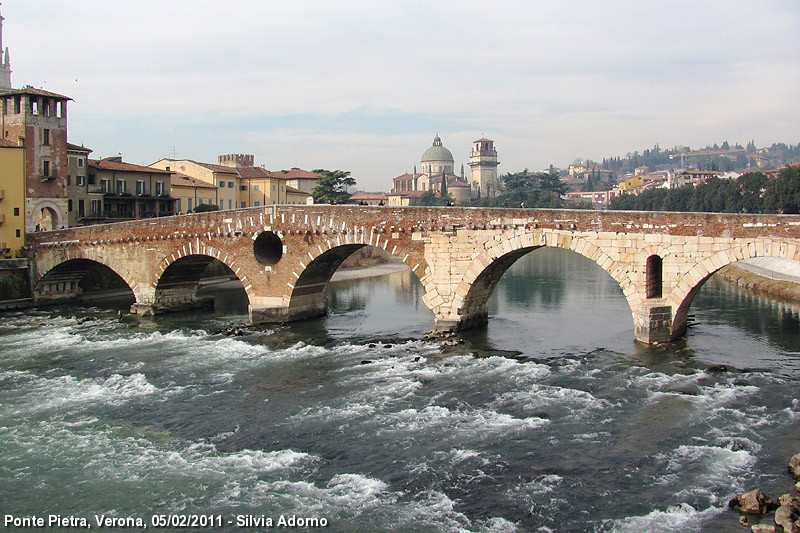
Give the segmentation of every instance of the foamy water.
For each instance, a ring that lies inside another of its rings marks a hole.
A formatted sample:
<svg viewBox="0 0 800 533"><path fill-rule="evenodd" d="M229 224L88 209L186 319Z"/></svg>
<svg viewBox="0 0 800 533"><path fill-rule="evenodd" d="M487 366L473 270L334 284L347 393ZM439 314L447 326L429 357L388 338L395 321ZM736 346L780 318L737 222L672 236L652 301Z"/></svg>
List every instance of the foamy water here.
<svg viewBox="0 0 800 533"><path fill-rule="evenodd" d="M723 296L701 293L693 307L700 323L689 339L688 349L635 347L628 315L607 311L621 308L619 290L595 271L578 262L576 286L558 281L568 274L535 267L545 280L529 281L526 268L501 282L492 309L498 316L487 330L464 335L464 344L451 349L419 338L431 318L403 293L390 281L346 285L347 302L327 319L229 337L216 333L232 316L167 317L139 324L118 321L113 311L71 308L8 315L0 332L0 496L4 513L144 516L160 513L325 517L330 531L727 531L738 517L725 507L733 494L758 486L773 496L789 489L784 467L800 436L800 402L797 398L796 338L751 330L719 319L730 311ZM625 331L604 340L593 334L550 327L567 321L586 325L586 331ZM729 305L768 320L759 304L749 311L738 297ZM737 351L714 351L717 338L728 338ZM707 370L721 359L731 366L725 373ZM363 299L363 307L352 308L355 295Z"/></svg>

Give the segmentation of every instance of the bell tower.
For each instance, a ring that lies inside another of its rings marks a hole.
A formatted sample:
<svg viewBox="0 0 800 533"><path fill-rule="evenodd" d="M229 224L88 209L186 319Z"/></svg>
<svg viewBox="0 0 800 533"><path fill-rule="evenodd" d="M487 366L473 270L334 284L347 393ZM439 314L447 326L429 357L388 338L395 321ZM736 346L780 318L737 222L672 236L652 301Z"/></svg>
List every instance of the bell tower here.
<svg viewBox="0 0 800 533"><path fill-rule="evenodd" d="M497 159L497 152L494 147L492 140L484 138L474 141L470 157L469 164L471 168L472 189L471 194L471 198L491 198L496 197L499 193L499 187L497 175L497 167L499 163Z"/></svg>
<svg viewBox="0 0 800 533"><path fill-rule="evenodd" d="M7 90L12 88L11 81L11 72L9 52L7 47L3 50L2 41L2 26L4 18L0 14L0 54L3 54L0 57L0 90Z"/></svg>

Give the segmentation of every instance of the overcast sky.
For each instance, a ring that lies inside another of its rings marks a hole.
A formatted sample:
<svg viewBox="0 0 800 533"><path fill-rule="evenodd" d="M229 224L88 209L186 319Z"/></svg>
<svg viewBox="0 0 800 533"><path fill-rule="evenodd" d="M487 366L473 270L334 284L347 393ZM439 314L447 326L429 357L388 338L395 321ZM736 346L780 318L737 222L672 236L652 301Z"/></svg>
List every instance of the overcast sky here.
<svg viewBox="0 0 800 533"><path fill-rule="evenodd" d="M69 141L93 149L92 158L122 154L127 162L147 164L172 155L212 163L222 153L253 153L257 163L273 170L294 167L350 170L363 190L389 190L392 178L413 169L437 132L454 155L457 170L467 162L472 141L484 136L495 140L503 173L567 165L577 158L600 159L660 145L662 149L681 144L699 148L715 142L800 143L800 0L699 0L665 2L598 0L423 0L288 0L134 0L4 0L3 46L10 47L13 86L37 86L75 99L69 106Z"/></svg>

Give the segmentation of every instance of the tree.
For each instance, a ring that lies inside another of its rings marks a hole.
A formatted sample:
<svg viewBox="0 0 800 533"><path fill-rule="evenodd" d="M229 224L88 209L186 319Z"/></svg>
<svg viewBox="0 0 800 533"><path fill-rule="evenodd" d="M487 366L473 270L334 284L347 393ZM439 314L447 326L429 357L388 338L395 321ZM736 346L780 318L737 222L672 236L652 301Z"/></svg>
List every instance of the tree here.
<svg viewBox="0 0 800 533"><path fill-rule="evenodd" d="M316 169L312 171L321 176L316 186L312 191L312 195L315 203L346 203L352 195L347 189L356 185L356 180L350 176L350 171L336 170L332 171L321 169Z"/></svg>
<svg viewBox="0 0 800 533"><path fill-rule="evenodd" d="M418 205L425 206L446 206L454 203L453 195L442 196L437 194L433 189L429 189L420 196L418 200Z"/></svg>
<svg viewBox="0 0 800 533"><path fill-rule="evenodd" d="M220 209L218 205L212 204L199 204L194 208L193 212L196 213L205 212L216 211Z"/></svg>

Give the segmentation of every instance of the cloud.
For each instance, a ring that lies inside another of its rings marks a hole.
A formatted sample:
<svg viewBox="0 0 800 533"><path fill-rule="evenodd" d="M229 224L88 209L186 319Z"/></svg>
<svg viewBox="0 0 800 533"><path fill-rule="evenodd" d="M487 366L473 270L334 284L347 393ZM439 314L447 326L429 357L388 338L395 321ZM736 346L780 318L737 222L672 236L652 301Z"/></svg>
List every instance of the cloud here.
<svg viewBox="0 0 800 533"><path fill-rule="evenodd" d="M703 144L723 141L796 142L800 108L792 89L800 80L800 7L795 0L772 0L759 3L693 2L682 0L666 4L619 0L551 2L525 0L369 2L361 0L272 2L187 0L122 2L91 0L26 2L13 0L3 4L4 44L10 46L16 86L28 83L71 96L69 136L107 155L122 152L133 162L150 163L174 146L186 157L213 162L219 152L249 152L269 166L333 167L351 170L370 189L389 188L391 177L411 169L438 130L457 160L466 160L471 141L484 134L495 139L503 171L566 165L577 156L601 158L661 144Z"/></svg>

